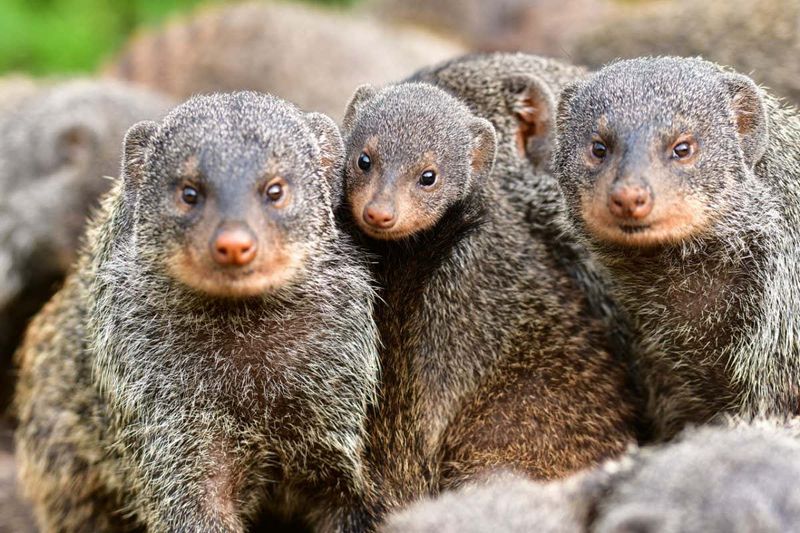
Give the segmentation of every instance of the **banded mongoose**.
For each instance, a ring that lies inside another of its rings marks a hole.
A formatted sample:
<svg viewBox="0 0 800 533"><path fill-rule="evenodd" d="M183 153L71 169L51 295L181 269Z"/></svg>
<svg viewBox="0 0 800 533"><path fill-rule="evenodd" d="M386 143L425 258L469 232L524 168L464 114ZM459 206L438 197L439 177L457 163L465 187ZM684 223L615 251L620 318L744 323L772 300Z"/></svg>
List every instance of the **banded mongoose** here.
<svg viewBox="0 0 800 533"><path fill-rule="evenodd" d="M342 139L333 120L318 113L307 114L273 96L242 92L195 97L171 111L161 123L143 121L127 131L121 180L104 200L103 208L91 226L75 272L32 324L19 355L21 372L15 405L20 424L15 437L22 481L44 531L120 531L124 522L154 531L242 531L261 508L300 515L321 530L349 530L339 519L340 500L358 499L365 486L361 454L367 405L373 401L378 377L377 335L372 316L373 288L368 267L349 237L334 226L332 189L341 187Z"/></svg>
<svg viewBox="0 0 800 533"><path fill-rule="evenodd" d="M445 487L453 487L500 465L546 479L559 477L621 452L634 437L636 414L624 366L607 351L602 324L589 316L586 300L551 256L545 243L531 238L521 213L498 190L503 176L492 173L496 144L494 129L487 120L476 117L458 100L430 84L406 83L379 90L365 86L356 91L345 115L345 202L342 215L375 258L373 270L381 292L375 315L382 341L380 402L370 415L368 452L378 499L372 510L377 516Z"/></svg>
<svg viewBox="0 0 800 533"><path fill-rule="evenodd" d="M688 422L703 423L723 412L745 416L797 414L800 409L800 271L796 262L800 254L800 116L795 108L783 106L748 78L703 60L664 57L619 61L564 90L560 106L554 167L567 200L571 222L609 274L614 297L630 315L640 347L637 364L646 389L657 437L671 437Z"/></svg>
<svg viewBox="0 0 800 533"><path fill-rule="evenodd" d="M370 0L375 12L382 18L425 26L432 31L440 32L444 31L466 42L470 49L481 51L521 51L547 55L553 57L568 57L564 49L576 35L580 35L620 11L619 0L389 0Z"/></svg>
<svg viewBox="0 0 800 533"><path fill-rule="evenodd" d="M572 42L564 45L572 60L598 69L609 61L648 55L701 56L711 61L730 66L764 84L778 96L789 98L795 106L800 105L800 30L800 3L795 0L707 0L700 2L689 0L671 0L667 2L653 2L651 6L629 6L572 38Z"/></svg>
<svg viewBox="0 0 800 533"><path fill-rule="evenodd" d="M307 111L320 111L340 121L342 111L355 88L364 83L382 84L399 79L424 65L463 53L465 49L458 43L412 27L389 23L361 14L286 2L247 2L243 4L207 8L161 27L136 35L104 69L104 75L157 89L182 99L199 92L246 90L266 92L291 100Z"/></svg>
<svg viewBox="0 0 800 533"><path fill-rule="evenodd" d="M127 129L139 120L160 118L172 104L169 99L153 92L134 88L122 83L75 80L37 87L31 80L21 79L23 93L15 98L14 106L0 113L0 412L4 413L13 389L13 381L8 374L13 353L20 341L27 322L55 292L77 254L78 240L90 209L96 206L99 195L110 188L110 181L102 176L117 176L123 138Z"/></svg>
<svg viewBox="0 0 800 533"><path fill-rule="evenodd" d="M800 445L796 422L785 427L774 422L760 422L756 424L738 424L733 427L705 427L685 432L676 442L632 450L624 457L567 479L549 483L534 482L521 477L500 473L490 479L415 505L391 517L381 531L388 533L481 533L486 531L560 533L616 533L642 531L653 533L702 532L714 533L749 532L779 533L796 530L800 520L800 494L796 489L796 481L800 473Z"/></svg>

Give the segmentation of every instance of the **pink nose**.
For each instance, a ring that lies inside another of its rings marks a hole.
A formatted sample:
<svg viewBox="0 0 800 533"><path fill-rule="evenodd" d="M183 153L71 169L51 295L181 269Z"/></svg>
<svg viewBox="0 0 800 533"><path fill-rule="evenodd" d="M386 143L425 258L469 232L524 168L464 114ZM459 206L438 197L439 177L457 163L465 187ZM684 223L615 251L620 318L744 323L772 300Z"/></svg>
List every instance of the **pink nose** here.
<svg viewBox="0 0 800 533"><path fill-rule="evenodd" d="M394 225L396 221L394 213L391 209L385 207L368 205L365 209L363 215L364 221L370 226L381 229L389 229Z"/></svg>
<svg viewBox="0 0 800 533"><path fill-rule="evenodd" d="M211 252L212 256L217 263L224 266L243 266L252 262L256 256L257 247L255 238L250 231L244 228L234 228L232 229L223 229L217 232L211 246Z"/></svg>
<svg viewBox="0 0 800 533"><path fill-rule="evenodd" d="M653 208L653 198L649 188L639 185L616 185L612 189L609 195L608 206L611 213L618 218L639 220L644 218L649 215Z"/></svg>

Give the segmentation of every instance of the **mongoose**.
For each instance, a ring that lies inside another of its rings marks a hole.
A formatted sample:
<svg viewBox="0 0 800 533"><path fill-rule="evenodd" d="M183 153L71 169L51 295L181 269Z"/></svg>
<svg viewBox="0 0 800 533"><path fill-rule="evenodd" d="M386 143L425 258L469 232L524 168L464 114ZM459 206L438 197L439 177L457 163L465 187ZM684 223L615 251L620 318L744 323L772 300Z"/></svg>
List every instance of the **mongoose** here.
<svg viewBox="0 0 800 533"><path fill-rule="evenodd" d="M438 32L444 31L461 39L472 49L485 52L496 51L525 51L555 57L565 57L565 46L575 37L620 11L619 0L372 0L373 10L383 19L394 20L421 25Z"/></svg>
<svg viewBox="0 0 800 533"><path fill-rule="evenodd" d="M111 181L102 177L118 174L122 140L127 129L139 120L159 118L172 104L171 100L154 92L130 87L122 83L75 80L39 86L23 79L16 82L24 84L12 107L0 113L0 414L3 418L13 387L9 369L12 357L28 321L54 293L77 254L79 236L83 231L85 218L101 193L109 189Z"/></svg>
<svg viewBox="0 0 800 533"><path fill-rule="evenodd" d="M517 476L499 474L485 483L476 484L416 505L390 518L382 530L386 533L475 533L487 531L561 533L603 533L641 531L664 533L681 531L718 533L739 532L793 532L800 521L800 495L796 489L796 481L800 471L800 445L796 423L784 427L771 421L755 424L738 424L733 427L705 427L686 432L674 443L631 450L626 456L567 479L549 483L536 482Z"/></svg>
<svg viewBox="0 0 800 533"><path fill-rule="evenodd" d="M671 0L667 2L653 2L653 6L631 6L571 38L573 42L564 45L572 60L597 68L615 59L652 55L700 56L749 74L758 82L765 84L777 95L791 99L793 105L800 105L800 19L800 3L795 0L710 0L695 2L691 0Z"/></svg>
<svg viewBox="0 0 800 533"><path fill-rule="evenodd" d="M198 92L226 91L247 89L270 93L290 99L307 111L321 111L338 120L353 90L363 83L382 84L399 79L426 64L463 53L465 49L458 43L409 27L383 22L365 15L285 2L251 2L206 9L135 37L104 69L104 75L158 89L183 99Z"/></svg>
<svg viewBox="0 0 800 533"><path fill-rule="evenodd" d="M306 114L276 97L249 92L194 97L171 111L161 123L140 122L126 133L121 177L91 225L78 264L61 289L33 321L18 356L21 369L15 404L19 422L16 439L22 481L44 531L117 531L140 524L150 531L242 531L261 508L299 514L320 530L352 530L337 514L341 501L357 500L365 485L361 454L367 405L373 401L378 377L377 334L372 317L373 288L369 269L350 238L335 227L331 190L340 186L343 145L338 129L331 118L315 113Z"/></svg>
<svg viewBox="0 0 800 533"><path fill-rule="evenodd" d="M800 412L800 278L797 263L800 251L800 121L796 108L784 107L747 77L702 60L665 57L619 61L562 91L554 167L568 204L570 219L610 278L613 296L631 317L639 346L637 363L658 437L669 438L688 422L703 423L720 413L783 416Z"/></svg>
<svg viewBox="0 0 800 533"><path fill-rule="evenodd" d="M546 243L530 238L523 216L498 190L503 176L492 173L497 143L493 127L447 93L428 84L405 83L378 90L365 85L356 92L345 115L345 200L341 214L375 259L373 270L381 293L375 313L382 344L380 402L370 415L368 455L378 497L372 511L378 516L442 488L456 486L500 465L546 479L559 477L620 452L634 437L635 407L624 367L607 351L602 323L590 317L585 299L547 250Z"/></svg>

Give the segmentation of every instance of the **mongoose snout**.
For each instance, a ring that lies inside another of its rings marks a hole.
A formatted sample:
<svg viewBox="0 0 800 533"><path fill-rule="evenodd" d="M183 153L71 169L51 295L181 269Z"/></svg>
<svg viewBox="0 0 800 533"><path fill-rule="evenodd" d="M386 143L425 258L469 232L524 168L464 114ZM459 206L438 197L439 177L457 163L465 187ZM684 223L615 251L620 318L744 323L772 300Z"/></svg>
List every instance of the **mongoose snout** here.
<svg viewBox="0 0 800 533"><path fill-rule="evenodd" d="M257 252L257 240L251 229L244 223L235 223L231 224L222 224L215 234L210 246L213 259L221 266L245 266L251 263L255 259Z"/></svg>
<svg viewBox="0 0 800 533"><path fill-rule="evenodd" d="M608 198L608 205L609 209L614 216L620 219L638 221L646 218L653 211L653 197L649 185L642 183L624 183L616 183L611 189Z"/></svg>
<svg viewBox="0 0 800 533"><path fill-rule="evenodd" d="M396 221L395 210L391 204L385 203L370 202L364 209L363 216L363 220L369 225L379 229L389 229L394 226Z"/></svg>

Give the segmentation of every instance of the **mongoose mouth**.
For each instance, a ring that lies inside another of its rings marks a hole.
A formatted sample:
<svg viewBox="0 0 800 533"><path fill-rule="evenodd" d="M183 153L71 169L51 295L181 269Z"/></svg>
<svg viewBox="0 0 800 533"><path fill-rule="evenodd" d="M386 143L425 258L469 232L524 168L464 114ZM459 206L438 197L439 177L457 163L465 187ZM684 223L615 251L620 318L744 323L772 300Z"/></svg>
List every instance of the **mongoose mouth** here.
<svg viewBox="0 0 800 533"><path fill-rule="evenodd" d="M359 224L363 232L367 235L372 238L383 240L399 240L410 236L419 231L418 228L408 228L396 227L388 229L381 229L372 227L365 224Z"/></svg>
<svg viewBox="0 0 800 533"><path fill-rule="evenodd" d="M259 296L279 289L290 283L297 273L303 261L305 254L292 252L270 254L253 264L246 267L222 267L212 266L194 259L191 254L178 254L168 262L169 273L179 282L195 290L214 297L229 298L242 298Z"/></svg>
<svg viewBox="0 0 800 533"><path fill-rule="evenodd" d="M662 193L651 212L637 220L627 217L616 216L609 208L604 195L598 197L586 196L582 199L581 215L587 231L598 241L619 246L637 248L649 248L676 244L691 238L702 232L710 221L703 206L697 199L681 198L674 194L666 194Z"/></svg>
<svg viewBox="0 0 800 533"><path fill-rule="evenodd" d="M649 225L629 225L619 224L619 228L625 233L631 234L644 232L650 229L652 227Z"/></svg>

